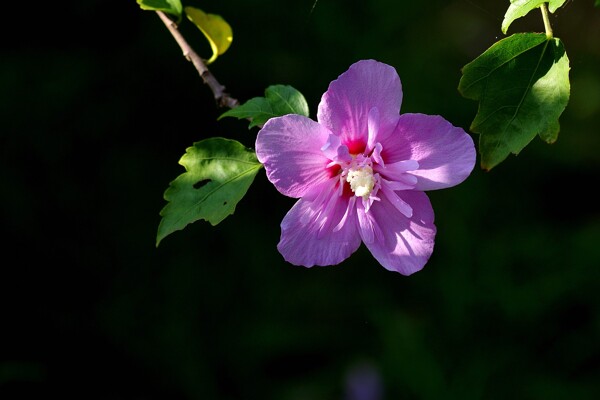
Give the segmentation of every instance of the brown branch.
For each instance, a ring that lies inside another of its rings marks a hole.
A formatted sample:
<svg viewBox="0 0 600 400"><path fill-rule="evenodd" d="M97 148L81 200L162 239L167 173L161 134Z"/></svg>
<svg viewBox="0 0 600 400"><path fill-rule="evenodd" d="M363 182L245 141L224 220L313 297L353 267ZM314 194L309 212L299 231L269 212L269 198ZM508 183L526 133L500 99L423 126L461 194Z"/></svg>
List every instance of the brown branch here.
<svg viewBox="0 0 600 400"><path fill-rule="evenodd" d="M178 29L177 25L164 13L160 11L155 11L169 30L183 52L183 56L194 65L204 82L211 90L218 105L221 107L235 108L239 105L239 101L225 92L225 87L219 83L212 73L211 73L202 59L191 47L187 42Z"/></svg>

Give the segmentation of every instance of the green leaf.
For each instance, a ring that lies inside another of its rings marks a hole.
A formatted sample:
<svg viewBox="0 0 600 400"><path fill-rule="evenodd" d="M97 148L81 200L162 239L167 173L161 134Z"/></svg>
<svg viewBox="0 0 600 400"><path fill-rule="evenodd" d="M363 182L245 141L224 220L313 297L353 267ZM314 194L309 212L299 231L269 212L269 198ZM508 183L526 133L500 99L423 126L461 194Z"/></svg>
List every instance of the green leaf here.
<svg viewBox="0 0 600 400"><path fill-rule="evenodd" d="M297 114L309 117L309 112L308 105L303 95L293 87L288 85L271 85L265 91L265 97L258 97L250 99L245 103L222 114L218 119L225 117L234 117L240 119L250 119L249 129L255 126L262 126L269 118L291 114Z"/></svg>
<svg viewBox="0 0 600 400"><path fill-rule="evenodd" d="M169 14L173 15L180 19L182 14L182 5L180 0L136 0L139 5L141 9L145 10L158 11L162 11Z"/></svg>
<svg viewBox="0 0 600 400"><path fill-rule="evenodd" d="M596 7L600 7L600 0L595 0L595 5Z"/></svg>
<svg viewBox="0 0 600 400"><path fill-rule="evenodd" d="M480 134L479 147L482 168L489 170L504 160L510 153L517 154L538 134L545 142L552 143L557 139L559 130L558 119L568 103L570 90L569 75L569 62L563 45L558 38L548 38L543 34L526 33L513 35L496 43L477 58L463 67L458 89L464 97L479 101L478 112L470 127L472 132Z"/></svg>
<svg viewBox="0 0 600 400"><path fill-rule="evenodd" d="M532 10L539 7L544 3L548 3L548 8L551 13L553 13L564 4L567 0L510 0L511 4L506 13L502 25L502 31L505 35L508 28L513 21L528 14Z"/></svg>
<svg viewBox="0 0 600 400"><path fill-rule="evenodd" d="M195 143L188 148L178 163L185 167L186 171L171 182L169 188L165 191L164 198L169 202L160 212L162 218L158 228L156 246L168 235L198 220L203 219L209 222L214 226L234 212L237 204L244 196L258 171L263 166L258 161L254 151L244 147L240 142L219 137L206 139Z"/></svg>
<svg viewBox="0 0 600 400"><path fill-rule="evenodd" d="M230 25L219 15L206 13L198 8L190 7L185 7L185 11L188 19L198 27L208 40L213 53L210 59L206 61L207 65L215 61L218 56L223 54L229 47L232 41L233 35Z"/></svg>

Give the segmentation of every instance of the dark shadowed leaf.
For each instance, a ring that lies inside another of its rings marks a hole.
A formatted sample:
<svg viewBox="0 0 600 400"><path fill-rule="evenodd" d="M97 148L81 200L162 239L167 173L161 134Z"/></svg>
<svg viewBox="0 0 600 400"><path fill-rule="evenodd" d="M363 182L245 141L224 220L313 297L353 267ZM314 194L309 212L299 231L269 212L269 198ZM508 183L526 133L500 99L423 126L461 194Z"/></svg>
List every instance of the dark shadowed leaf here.
<svg viewBox="0 0 600 400"><path fill-rule="evenodd" d="M254 152L236 141L217 137L196 142L193 146L188 148L179 162L187 170L173 181L165 192L164 197L169 203L159 212L162 218L158 228L156 246L166 236L198 220L203 219L215 225L234 212L237 204L244 196L258 171L263 166L258 161Z"/></svg>
<svg viewBox="0 0 600 400"><path fill-rule="evenodd" d="M504 160L510 153L517 154L538 134L545 142L552 143L557 139L559 130L558 119L568 103L570 90L569 77L569 61L561 41L556 38L549 39L543 34L526 33L513 35L496 43L472 62L463 67L458 89L464 97L479 101L478 112L470 127L472 132L480 134L479 147L482 168L489 170Z"/></svg>

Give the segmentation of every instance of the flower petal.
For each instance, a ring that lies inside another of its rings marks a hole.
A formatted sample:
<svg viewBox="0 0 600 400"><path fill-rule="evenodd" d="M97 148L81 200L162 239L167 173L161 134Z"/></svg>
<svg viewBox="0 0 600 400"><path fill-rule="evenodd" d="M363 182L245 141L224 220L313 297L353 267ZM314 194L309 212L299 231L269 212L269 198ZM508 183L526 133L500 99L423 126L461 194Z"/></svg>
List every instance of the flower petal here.
<svg viewBox="0 0 600 400"><path fill-rule="evenodd" d="M296 198L301 197L315 186L331 178L331 173L326 166L330 162L321 149L327 142L330 132L324 127L304 116L290 114L285 116L272 118L268 120L258 134L256 141L256 151L259 161L264 164L268 178L283 195Z"/></svg>
<svg viewBox="0 0 600 400"><path fill-rule="evenodd" d="M381 185L381 190L385 195L387 199L397 210L407 218L411 218L413 213L412 207L397 194L397 193L385 183Z"/></svg>
<svg viewBox="0 0 600 400"><path fill-rule="evenodd" d="M380 119L378 107L374 107L369 110L368 117L368 137L367 144L366 153L369 153L375 148L379 134L380 124ZM381 147L381 144L378 145Z"/></svg>
<svg viewBox="0 0 600 400"><path fill-rule="evenodd" d="M367 246L377 241L384 241L384 234L379 227L376 220L373 218L373 214L370 214L365 208L363 202L358 202L357 211L358 221L359 225L360 233L362 240Z"/></svg>
<svg viewBox="0 0 600 400"><path fill-rule="evenodd" d="M284 218L281 224L281 238L277 248L286 260L293 264L308 267L316 265L322 266L338 264L346 259L357 250L361 243L361 239L356 227L355 207L350 208L350 214L343 224L336 226L343 216L347 209L348 197L338 196L337 191L332 191L328 184L324 184L324 188L318 188L317 192L324 190L330 191L330 196L319 196L316 192L297 201ZM332 200L337 201L335 205L327 207L327 203ZM329 212L322 212L327 208Z"/></svg>
<svg viewBox="0 0 600 400"><path fill-rule="evenodd" d="M395 131L383 144L383 157L387 165L402 160L417 160L420 169L409 173L418 177L415 190L431 190L445 188L457 185L466 179L474 168L476 157L476 153L472 137L461 128L456 127L440 116L420 114L402 114L399 119Z"/></svg>
<svg viewBox="0 0 600 400"><path fill-rule="evenodd" d="M401 214L389 200L384 196L372 206L368 215L376 224L382 232L383 239L370 242L365 241L365 244L375 258L388 270L398 272L404 275L409 275L422 269L431 255L433 251L436 228L434 224L434 213L430 201L425 193L416 191L401 191L402 200L409 204L414 214L410 219Z"/></svg>
<svg viewBox="0 0 600 400"><path fill-rule="evenodd" d="M379 128L377 132L377 138L371 138L372 143L376 143L383 136L390 133L395 125L399 114L402 97L402 91L399 76L394 68L386 64L372 60L363 60L355 63L346 71L330 84L328 90L324 93L318 108L317 119L335 134L340 135L345 143L354 143L359 142L366 146L369 132L368 126L369 114L374 107L379 115Z"/></svg>

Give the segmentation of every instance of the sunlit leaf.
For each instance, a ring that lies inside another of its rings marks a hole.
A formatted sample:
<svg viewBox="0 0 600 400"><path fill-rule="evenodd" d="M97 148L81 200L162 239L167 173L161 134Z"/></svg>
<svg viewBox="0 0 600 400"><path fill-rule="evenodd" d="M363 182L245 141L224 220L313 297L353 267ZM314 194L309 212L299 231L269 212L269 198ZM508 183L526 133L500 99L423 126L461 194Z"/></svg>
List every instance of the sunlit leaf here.
<svg viewBox="0 0 600 400"><path fill-rule="evenodd" d="M526 33L513 35L496 43L473 61L463 67L458 89L464 97L479 101L478 112L470 127L472 132L480 134L479 147L482 168L489 170L504 160L510 153L517 154L538 134L545 142L552 143L557 139L559 130L558 119L568 103L570 90L569 75L569 61L562 43L557 37L549 39L543 34Z"/></svg>
<svg viewBox="0 0 600 400"><path fill-rule="evenodd" d="M182 14L182 5L180 0L136 0L137 2L143 10L160 11L173 15L180 19Z"/></svg>
<svg viewBox="0 0 600 400"><path fill-rule="evenodd" d="M197 8L191 7L185 7L185 12L189 20L193 22L202 32L209 42L213 53L210 59L207 60L207 64L214 62L218 56L224 54L231 44L233 36L232 30L230 26L221 16L214 14L209 14Z"/></svg>
<svg viewBox="0 0 600 400"><path fill-rule="evenodd" d="M240 119L250 119L249 129L255 126L262 126L269 118L290 114L297 114L309 117L309 112L308 105L303 95L297 90L291 86L287 85L271 85L265 91L265 97L259 97L253 98L241 105L222 114L219 118L228 117L234 117Z"/></svg>
<svg viewBox="0 0 600 400"><path fill-rule="evenodd" d="M186 171L171 182L169 188L165 191L164 198L169 202L160 212L162 218L158 228L156 245L169 234L182 229L189 224L201 219L208 221L213 225L218 224L229 215L234 213L236 205L244 196L261 166L256 157L255 152L245 147L237 141L216 137L197 142L187 150L178 163L185 167Z"/></svg>
<svg viewBox="0 0 600 400"><path fill-rule="evenodd" d="M524 16L534 9L539 7L543 3L548 3L548 8L551 13L553 13L564 4L568 0L511 0L511 3L505 15L502 25L502 31L505 35L508 28L513 21Z"/></svg>

